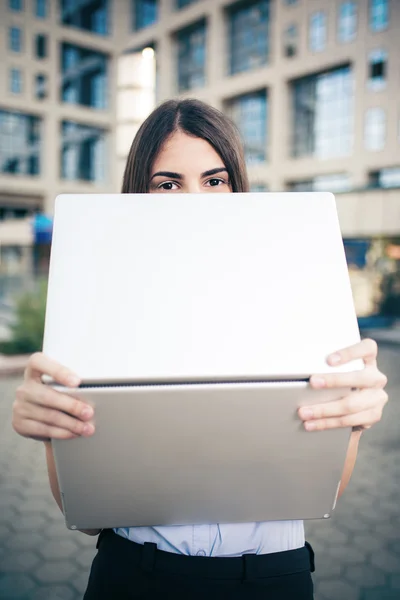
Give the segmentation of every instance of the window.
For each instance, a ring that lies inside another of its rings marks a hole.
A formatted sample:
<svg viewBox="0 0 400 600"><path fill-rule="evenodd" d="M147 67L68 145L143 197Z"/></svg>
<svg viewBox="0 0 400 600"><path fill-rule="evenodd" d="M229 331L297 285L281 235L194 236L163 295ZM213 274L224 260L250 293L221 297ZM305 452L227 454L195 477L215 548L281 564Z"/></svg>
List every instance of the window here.
<svg viewBox="0 0 400 600"><path fill-rule="evenodd" d="M386 128L386 115L384 109L377 107L375 108L371 108L366 111L365 118L364 140L366 149L372 151L378 151L383 149L385 144Z"/></svg>
<svg viewBox="0 0 400 600"><path fill-rule="evenodd" d="M38 74L35 76L34 83L34 93L36 98L41 100L47 97L47 76L44 74Z"/></svg>
<svg viewBox="0 0 400 600"><path fill-rule="evenodd" d="M382 31L388 27L389 17L389 0L369 0L369 17L370 29L373 31Z"/></svg>
<svg viewBox="0 0 400 600"><path fill-rule="evenodd" d="M68 121L64 121L61 128L62 140L61 177L68 180L78 180L100 182L104 181L104 176L106 164L105 145L105 130L98 128L84 125L74 122Z"/></svg>
<svg viewBox="0 0 400 600"><path fill-rule="evenodd" d="M14 52L21 52L22 48L22 33L20 28L16 27L10 27L9 32L9 49Z"/></svg>
<svg viewBox="0 0 400 600"><path fill-rule="evenodd" d="M134 18L133 29L138 30L149 26L157 22L158 18L158 0L133 0L133 20Z"/></svg>
<svg viewBox="0 0 400 600"><path fill-rule="evenodd" d="M181 9L199 0L176 0L176 7L177 9Z"/></svg>
<svg viewBox="0 0 400 600"><path fill-rule="evenodd" d="M10 10L17 12L22 11L23 9L23 0L9 0L9 6Z"/></svg>
<svg viewBox="0 0 400 600"><path fill-rule="evenodd" d="M339 157L348 155L351 151L353 136L354 91L352 72L349 67L342 67L335 70L298 79L292 82L292 100L293 104L292 117L293 136L292 141L292 155L296 157L309 155L321 158Z"/></svg>
<svg viewBox="0 0 400 600"><path fill-rule="evenodd" d="M65 102L103 109L107 107L107 67L108 59L106 55L101 53L70 44L64 43L61 49L61 99Z"/></svg>
<svg viewBox="0 0 400 600"><path fill-rule="evenodd" d="M288 5L288 6L297 4L298 0L285 0L285 4Z"/></svg>
<svg viewBox="0 0 400 600"><path fill-rule="evenodd" d="M36 0L35 9L35 13L36 17L41 18L46 18L47 16L48 8L47 4L47 0Z"/></svg>
<svg viewBox="0 0 400 600"><path fill-rule="evenodd" d="M390 167L369 173L369 183L370 187L377 188L396 188L400 187L400 167Z"/></svg>
<svg viewBox="0 0 400 600"><path fill-rule="evenodd" d="M346 192L351 189L351 181L349 175L345 173L337 173L331 174L317 176L311 179L288 183L288 190L293 191L301 192L304 191L315 191L337 193Z"/></svg>
<svg viewBox="0 0 400 600"><path fill-rule="evenodd" d="M182 91L204 86L205 81L206 26L204 21L178 33L177 37L178 57L178 90Z"/></svg>
<svg viewBox="0 0 400 600"><path fill-rule="evenodd" d="M327 31L326 16L323 11L319 11L313 13L310 18L309 33L309 46L310 50L316 52L325 50L326 45Z"/></svg>
<svg viewBox="0 0 400 600"><path fill-rule="evenodd" d="M102 35L107 35L110 29L109 16L109 0L61 0L61 20L62 24L67 25Z"/></svg>
<svg viewBox="0 0 400 600"><path fill-rule="evenodd" d="M11 93L16 94L20 94L22 91L22 75L20 69L12 68L10 71L10 89Z"/></svg>
<svg viewBox="0 0 400 600"><path fill-rule="evenodd" d="M261 66L267 63L269 51L269 30L270 4L269 0L255 0L236 5L229 10L229 18L230 74L234 74L253 69Z"/></svg>
<svg viewBox="0 0 400 600"><path fill-rule="evenodd" d="M297 54L298 46L298 30L297 25L294 24L289 26L285 29L283 38L284 42L284 56L288 57L292 57Z"/></svg>
<svg viewBox="0 0 400 600"><path fill-rule="evenodd" d="M375 91L384 89L386 86L387 56L387 52L380 50L375 50L369 53L368 88Z"/></svg>
<svg viewBox="0 0 400 600"><path fill-rule="evenodd" d="M266 161L267 157L267 95L266 90L260 91L240 96L232 100L229 105L229 111L241 134L243 140L246 160L247 164L254 164Z"/></svg>
<svg viewBox="0 0 400 600"><path fill-rule="evenodd" d="M357 6L355 1L350 1L346 2L342 2L339 7L338 24L338 40L341 42L348 42L354 40L356 36L357 24Z"/></svg>
<svg viewBox="0 0 400 600"><path fill-rule="evenodd" d="M35 54L36 58L41 59L46 58L47 56L47 36L43 34L37 34L35 40Z"/></svg>
<svg viewBox="0 0 400 600"><path fill-rule="evenodd" d="M40 170L41 123L41 120L35 116L18 112L10 111L0 110L0 172L5 173L19 175L37 175Z"/></svg>

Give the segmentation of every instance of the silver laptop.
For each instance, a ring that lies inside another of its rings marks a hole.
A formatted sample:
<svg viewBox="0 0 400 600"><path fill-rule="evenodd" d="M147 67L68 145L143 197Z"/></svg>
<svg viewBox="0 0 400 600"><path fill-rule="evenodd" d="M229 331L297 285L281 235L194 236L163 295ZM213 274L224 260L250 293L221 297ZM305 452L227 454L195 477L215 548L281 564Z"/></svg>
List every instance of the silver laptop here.
<svg viewBox="0 0 400 600"><path fill-rule="evenodd" d="M247 194L60 195L56 202L44 346L44 353L79 373L84 384L72 394L94 405L96 432L94 437L52 442L68 528L85 528L321 518L329 517L334 508L350 434L348 428L316 433L306 432L296 413L300 405L329 401L342 395L336 390L311 391L308 381L311 374L363 368L359 361L339 368L327 367L326 355L360 340L334 198L328 193L255 193Z"/></svg>

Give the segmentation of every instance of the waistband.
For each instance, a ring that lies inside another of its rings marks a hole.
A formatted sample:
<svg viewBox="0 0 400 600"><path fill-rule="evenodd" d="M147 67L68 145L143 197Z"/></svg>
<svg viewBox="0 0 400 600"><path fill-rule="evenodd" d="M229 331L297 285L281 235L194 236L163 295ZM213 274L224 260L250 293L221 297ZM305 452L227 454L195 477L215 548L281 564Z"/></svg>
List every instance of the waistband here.
<svg viewBox="0 0 400 600"><path fill-rule="evenodd" d="M138 544L118 535L111 529L104 529L100 534L96 546L100 551L123 552L130 555L132 561L147 572L157 571L177 575L183 575L211 579L255 579L288 575L308 571L314 572L314 553L310 545L306 542L305 546L298 549L262 555L250 554L232 558L218 557L187 556L158 550L156 544L150 543Z"/></svg>

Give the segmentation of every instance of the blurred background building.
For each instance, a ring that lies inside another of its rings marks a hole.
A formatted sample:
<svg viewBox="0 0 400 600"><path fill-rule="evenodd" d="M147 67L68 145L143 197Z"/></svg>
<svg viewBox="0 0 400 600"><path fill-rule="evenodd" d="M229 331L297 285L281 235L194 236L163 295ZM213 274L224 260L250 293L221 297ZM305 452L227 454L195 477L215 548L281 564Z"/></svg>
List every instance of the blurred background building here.
<svg viewBox="0 0 400 600"><path fill-rule="evenodd" d="M137 128L156 103L176 95L201 98L232 116L242 134L253 191L318 190L335 192L359 316L396 312L400 293L399 277L400 247L400 4L399 0L247 0L236 2L224 0L0 0L0 281L25 281L27 273L46 271L54 199L58 193L119 191L127 153Z"/></svg>

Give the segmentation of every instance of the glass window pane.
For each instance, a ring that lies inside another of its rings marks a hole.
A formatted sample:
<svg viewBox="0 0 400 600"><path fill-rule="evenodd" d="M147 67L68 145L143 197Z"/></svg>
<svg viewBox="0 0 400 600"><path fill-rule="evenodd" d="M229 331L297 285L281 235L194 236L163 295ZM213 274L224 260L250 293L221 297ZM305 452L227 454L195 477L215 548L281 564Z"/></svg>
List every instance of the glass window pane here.
<svg viewBox="0 0 400 600"><path fill-rule="evenodd" d="M351 152L353 138L354 88L352 72L349 67L344 67L326 73L322 73L292 81L293 126L292 141L292 156L299 156L311 155L320 158L325 158L345 156Z"/></svg>
<svg viewBox="0 0 400 600"><path fill-rule="evenodd" d="M35 52L36 58L37 58L41 59L47 57L47 36L43 34L38 34L37 36L36 34L35 45Z"/></svg>
<svg viewBox="0 0 400 600"><path fill-rule="evenodd" d="M176 8L179 9L183 8L199 0L176 0Z"/></svg>
<svg viewBox="0 0 400 600"><path fill-rule="evenodd" d="M10 10L17 12L22 11L23 9L23 0L9 0L9 2L8 2Z"/></svg>
<svg viewBox="0 0 400 600"><path fill-rule="evenodd" d="M243 140L246 160L247 164L254 164L263 162L267 160L267 117L268 107L266 90L243 95L232 100L229 105L230 113L240 132Z"/></svg>
<svg viewBox="0 0 400 600"><path fill-rule="evenodd" d="M389 0L369 0L369 17L370 29L373 31L382 31L388 27L389 19Z"/></svg>
<svg viewBox="0 0 400 600"><path fill-rule="evenodd" d="M87 106L100 109L106 108L108 103L107 91L108 79L108 59L107 55L71 44L63 43L61 49L61 99L65 102Z"/></svg>
<svg viewBox="0 0 400 600"><path fill-rule="evenodd" d="M338 26L338 37L339 41L344 42L348 42L354 40L356 36L357 24L357 5L355 1L341 2L339 9Z"/></svg>
<svg viewBox="0 0 400 600"><path fill-rule="evenodd" d="M20 94L22 91L22 75L20 70L18 69L12 68L10 71L10 91L14 94Z"/></svg>
<svg viewBox="0 0 400 600"><path fill-rule="evenodd" d="M368 56L369 67L368 80L368 88L375 91L381 90L386 87L387 65L387 52L383 50L375 50L370 52Z"/></svg>
<svg viewBox="0 0 400 600"><path fill-rule="evenodd" d="M47 4L47 0L36 0L36 6L35 13L36 17L41 18L46 18L48 9Z"/></svg>
<svg viewBox="0 0 400 600"><path fill-rule="evenodd" d="M35 97L38 99L44 99L47 95L47 76L43 74L39 74L35 76L34 85L34 89Z"/></svg>
<svg viewBox="0 0 400 600"><path fill-rule="evenodd" d="M385 145L386 129L386 114L383 108L376 107L367 110L365 116L364 140L366 149L372 151L379 151L383 149Z"/></svg>
<svg viewBox="0 0 400 600"><path fill-rule="evenodd" d="M20 112L0 110L0 173L4 173L20 175L37 175L40 170L41 125L41 118Z"/></svg>
<svg viewBox="0 0 400 600"><path fill-rule="evenodd" d="M206 44L206 26L204 21L178 33L177 38L178 66L178 90L182 91L204 86L205 82Z"/></svg>
<svg viewBox="0 0 400 600"><path fill-rule="evenodd" d="M62 138L61 171L61 178L71 180L80 180L98 182L103 182L106 169L106 133L104 129L84 125L69 121L64 121L61 128Z"/></svg>
<svg viewBox="0 0 400 600"><path fill-rule="evenodd" d="M257 0L240 4L231 9L229 13L229 36L230 58L230 74L238 73L256 68L264 65L268 62L269 48L270 22L270 0Z"/></svg>
<svg viewBox="0 0 400 600"><path fill-rule="evenodd" d="M9 49L14 52L21 52L22 48L22 33L20 28L16 27L10 27L9 30Z"/></svg>
<svg viewBox="0 0 400 600"><path fill-rule="evenodd" d="M102 35L108 35L110 28L110 4L109 0L61 0L61 21L64 25L68 25Z"/></svg>
<svg viewBox="0 0 400 600"><path fill-rule="evenodd" d="M309 44L310 50L315 52L324 50L326 46L327 34L327 29L326 16L323 11L314 12L310 17L309 32Z"/></svg>
<svg viewBox="0 0 400 600"><path fill-rule="evenodd" d="M298 28L296 24L292 24L285 29L283 37L283 41L284 45L283 48L284 56L289 57L296 56L298 48Z"/></svg>
<svg viewBox="0 0 400 600"><path fill-rule="evenodd" d="M157 22L158 18L158 0L133 0L133 29L138 30L149 26Z"/></svg>

